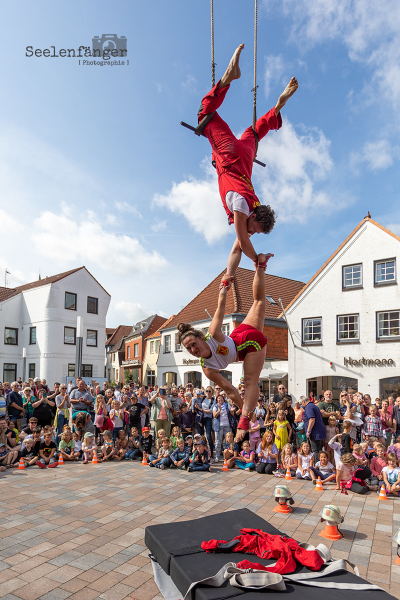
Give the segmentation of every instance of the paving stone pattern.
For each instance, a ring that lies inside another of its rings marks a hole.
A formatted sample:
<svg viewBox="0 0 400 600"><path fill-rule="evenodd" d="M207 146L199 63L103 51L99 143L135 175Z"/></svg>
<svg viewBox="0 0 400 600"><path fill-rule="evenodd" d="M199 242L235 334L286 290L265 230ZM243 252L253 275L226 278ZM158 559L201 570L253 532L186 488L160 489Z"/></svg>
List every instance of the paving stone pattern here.
<svg viewBox="0 0 400 600"><path fill-rule="evenodd" d="M130 461L97 465L72 464L52 469L41 470L34 467L21 471L13 470L0 475L0 600L163 600L154 582L148 552L144 544L144 529L149 524L176 522L239 508L247 507L299 542L324 543L330 548L334 558L344 558L356 563L362 576L400 598L400 566L394 564L397 548L391 537L400 526L400 498L379 501L375 492L365 496L343 495L327 486L325 492L317 492L310 482L295 480L289 483L295 502L295 511L288 516L273 513L275 502L272 494L278 478L235 470L223 473L220 465L212 466L212 473L189 473L182 471L153 469ZM335 543L317 536L323 526L318 515L324 505L329 503L338 504L345 519L341 529L345 537Z"/></svg>

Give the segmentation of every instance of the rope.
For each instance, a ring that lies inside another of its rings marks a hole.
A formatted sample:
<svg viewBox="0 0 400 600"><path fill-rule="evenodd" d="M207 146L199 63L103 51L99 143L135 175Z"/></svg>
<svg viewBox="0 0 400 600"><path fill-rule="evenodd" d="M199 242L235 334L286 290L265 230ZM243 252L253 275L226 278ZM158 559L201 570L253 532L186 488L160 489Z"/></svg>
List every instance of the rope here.
<svg viewBox="0 0 400 600"><path fill-rule="evenodd" d="M254 78L253 99L253 129L255 132L255 128L257 119L256 105L257 101L257 22L258 4L258 0L255 0L255 22L254 45Z"/></svg>
<svg viewBox="0 0 400 600"><path fill-rule="evenodd" d="M211 0L211 57L212 79L212 87L216 86L215 85L215 72L214 51L214 15L213 4L213 0Z"/></svg>

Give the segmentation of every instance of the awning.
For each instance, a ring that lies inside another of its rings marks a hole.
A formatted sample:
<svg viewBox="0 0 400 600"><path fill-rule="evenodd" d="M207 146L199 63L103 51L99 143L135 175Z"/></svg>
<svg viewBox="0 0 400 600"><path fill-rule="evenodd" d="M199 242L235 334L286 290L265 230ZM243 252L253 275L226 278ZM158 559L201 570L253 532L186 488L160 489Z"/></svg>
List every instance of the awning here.
<svg viewBox="0 0 400 600"><path fill-rule="evenodd" d="M281 379L287 376L287 372L279 371L271 369L263 369L261 372L259 379L262 380L277 379Z"/></svg>

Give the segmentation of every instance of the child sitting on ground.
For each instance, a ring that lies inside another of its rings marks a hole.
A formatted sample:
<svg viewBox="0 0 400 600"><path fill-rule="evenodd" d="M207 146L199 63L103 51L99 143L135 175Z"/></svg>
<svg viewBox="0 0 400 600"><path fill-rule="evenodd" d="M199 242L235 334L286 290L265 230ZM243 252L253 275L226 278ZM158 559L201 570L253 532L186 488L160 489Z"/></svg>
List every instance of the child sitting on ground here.
<svg viewBox="0 0 400 600"><path fill-rule="evenodd" d="M358 494L366 494L369 489L365 482L371 477L371 470L367 467L358 467L356 463L356 459L350 452L341 456L341 461L336 464L336 482L337 484L335 489L341 489L343 493L347 494L347 489Z"/></svg>
<svg viewBox="0 0 400 600"><path fill-rule="evenodd" d="M161 449L163 440L166 436L165 430L163 429L159 429L157 434L156 445L157 452Z"/></svg>
<svg viewBox="0 0 400 600"><path fill-rule="evenodd" d="M25 440L25 447L20 451L20 456L23 460L26 467L34 465L38 459L38 456L35 451L35 447L34 440L30 437ZM18 468L18 461L13 466Z"/></svg>
<svg viewBox="0 0 400 600"><path fill-rule="evenodd" d="M356 462L357 466L368 466L368 460L362 450L362 448L361 444L354 444L353 449L353 455L356 459L357 463Z"/></svg>
<svg viewBox="0 0 400 600"><path fill-rule="evenodd" d="M400 470L398 467L398 461L397 457L395 453L388 453L386 460L387 465L383 468L382 472L383 478L385 485L387 494L392 494L400 496Z"/></svg>
<svg viewBox="0 0 400 600"><path fill-rule="evenodd" d="M128 439L127 439L125 430L120 430L118 436L116 446L117 446L117 450L116 457L118 461L121 461L124 457L128 447Z"/></svg>
<svg viewBox="0 0 400 600"><path fill-rule="evenodd" d="M235 461L235 468L239 468L248 471L255 468L255 452L251 450L249 441L246 440L242 442L242 450L239 454Z"/></svg>
<svg viewBox="0 0 400 600"><path fill-rule="evenodd" d="M112 438L112 433L109 431L103 431L103 445L101 448L101 457L99 458L99 462L112 461L114 458L116 452Z"/></svg>
<svg viewBox="0 0 400 600"><path fill-rule="evenodd" d="M83 455L82 446L82 442L80 438L80 433L76 431L72 433L72 437L75 445L73 455L75 460L79 460L81 459Z"/></svg>
<svg viewBox="0 0 400 600"><path fill-rule="evenodd" d="M282 448L281 459L282 467L277 470L277 476L281 475L285 475L288 468L290 469L291 476L294 477L296 473L296 471L298 464L298 459L297 455L293 450L292 444L288 443Z"/></svg>
<svg viewBox="0 0 400 600"><path fill-rule="evenodd" d="M170 445L172 449L172 451L176 450L177 446L177 441L180 439L184 440L183 439L180 428L178 426L174 426L172 430L172 434L170 437Z"/></svg>
<svg viewBox="0 0 400 600"><path fill-rule="evenodd" d="M260 434L261 427L260 423L254 411L249 414L250 421L249 436L250 448L253 453L255 453L257 448L261 441L261 432Z"/></svg>
<svg viewBox="0 0 400 600"><path fill-rule="evenodd" d="M170 456L170 466L179 469L183 470L189 467L190 461L189 450L182 438L177 440L177 447Z"/></svg>
<svg viewBox="0 0 400 600"><path fill-rule="evenodd" d="M140 450L139 449L139 433L137 427L132 427L131 430L131 435L128 442L128 446L126 451L125 454L124 459L129 460L129 459L134 460L136 460L136 456L135 452Z"/></svg>
<svg viewBox="0 0 400 600"><path fill-rule="evenodd" d="M232 432L227 432L225 438L225 443L223 456L227 463L228 468L233 468L235 465L235 461L238 456L239 452L239 448L238 444L234 441L234 437Z"/></svg>
<svg viewBox="0 0 400 600"><path fill-rule="evenodd" d="M189 450L189 454L191 460L195 450L194 445L194 443L193 436L190 434L186 436L185 443Z"/></svg>
<svg viewBox="0 0 400 600"><path fill-rule="evenodd" d="M343 432L341 435L341 455L347 454L353 452L353 447L354 445L353 440L350 434L352 427L351 421L345 420L343 422Z"/></svg>
<svg viewBox="0 0 400 600"><path fill-rule="evenodd" d="M210 471L210 467L208 451L206 449L204 441L200 439L196 444L196 448L193 457L191 465L188 467L188 471L192 472L195 471Z"/></svg>
<svg viewBox="0 0 400 600"><path fill-rule="evenodd" d="M94 442L93 435L93 434L89 432L85 432L84 439L82 447L84 458L83 464L88 464L88 462L92 460L97 449L97 447Z"/></svg>
<svg viewBox="0 0 400 600"><path fill-rule="evenodd" d="M68 427L68 429L64 429L63 433L61 435L61 439L59 443L59 452L62 457L64 461L72 461L77 460L74 455L75 443L72 437L71 431Z"/></svg>
<svg viewBox="0 0 400 600"><path fill-rule="evenodd" d="M364 436L364 439L367 444L367 448L365 452L366 455L369 461L370 463L372 459L372 458L376 457L377 453L375 448L376 444L380 443L378 439L374 436Z"/></svg>
<svg viewBox="0 0 400 600"><path fill-rule="evenodd" d="M311 450L310 445L308 441L301 443L300 449L298 455L298 466L296 472L296 478L311 479L310 468L314 466L314 456Z"/></svg>
<svg viewBox="0 0 400 600"><path fill-rule="evenodd" d="M370 478L369 482L371 486L378 486L382 483L383 477L382 471L386 467L387 463L385 456L385 449L386 451L385 444L377 443L375 448L378 456L372 458L371 462L370 467L372 474Z"/></svg>
<svg viewBox="0 0 400 600"><path fill-rule="evenodd" d="M189 411L189 407L185 402L180 405L181 414L180 412L178 419L180 428L182 432L182 436L186 441L187 435L192 435L192 431L195 424L195 417L191 410Z"/></svg>
<svg viewBox="0 0 400 600"><path fill-rule="evenodd" d="M162 440L162 445L157 455L149 455L149 466L158 468L162 470L170 466L170 457L172 450L170 446L170 442L169 438L165 437Z"/></svg>
<svg viewBox="0 0 400 600"><path fill-rule="evenodd" d="M44 441L40 443L39 454L39 458L35 464L44 470L48 464L48 468L53 468L58 466L58 463L55 457L56 449L56 445L52 438L52 433L48 431L44 435Z"/></svg>
<svg viewBox="0 0 400 600"><path fill-rule="evenodd" d="M320 477L322 482L325 483L332 481L336 479L336 474L335 469L332 463L328 461L328 453L322 450L319 454L319 460L314 467L309 467L309 472L312 479L313 484L316 484L317 480L317 477Z"/></svg>

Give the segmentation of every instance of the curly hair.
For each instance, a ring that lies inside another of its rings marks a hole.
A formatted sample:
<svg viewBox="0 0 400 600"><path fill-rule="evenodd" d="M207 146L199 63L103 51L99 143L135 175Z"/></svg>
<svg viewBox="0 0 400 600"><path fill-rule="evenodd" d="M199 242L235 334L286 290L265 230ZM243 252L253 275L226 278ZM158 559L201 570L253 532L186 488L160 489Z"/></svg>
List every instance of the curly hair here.
<svg viewBox="0 0 400 600"><path fill-rule="evenodd" d="M256 216L257 222L261 224L263 229L263 233L268 234L273 228L275 224L276 216L277 216L274 210L268 205L261 205L256 207L253 212Z"/></svg>
<svg viewBox="0 0 400 600"><path fill-rule="evenodd" d="M183 343L184 339L189 336L193 335L195 337L199 339L203 339L204 335L202 331L193 328L192 325L185 323L179 323L177 327L178 329L178 342L179 344Z"/></svg>

